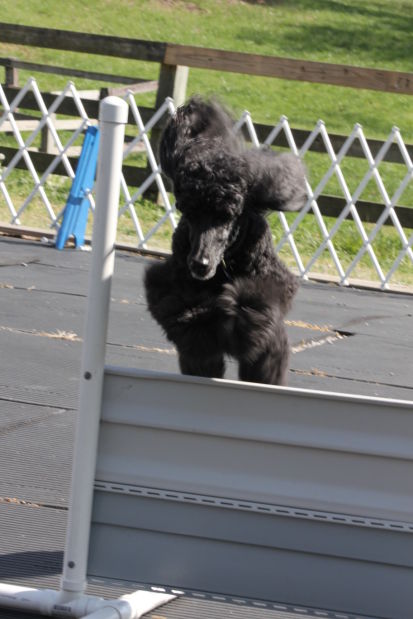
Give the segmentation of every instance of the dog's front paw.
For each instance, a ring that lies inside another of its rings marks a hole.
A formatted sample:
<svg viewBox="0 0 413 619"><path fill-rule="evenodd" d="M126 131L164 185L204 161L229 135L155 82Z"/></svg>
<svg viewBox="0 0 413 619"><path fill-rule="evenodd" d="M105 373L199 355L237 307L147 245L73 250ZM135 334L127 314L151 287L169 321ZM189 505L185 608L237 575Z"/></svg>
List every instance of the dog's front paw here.
<svg viewBox="0 0 413 619"><path fill-rule="evenodd" d="M248 280L240 280L232 284L226 284L218 300L219 307L229 316L234 317L238 316L242 313L248 313L252 315L257 314L264 314L269 310L269 305L264 296L258 292L255 286Z"/></svg>
<svg viewBox="0 0 413 619"><path fill-rule="evenodd" d="M181 323L188 324L195 321L201 319L210 317L211 312L210 308L202 306L195 306L197 307L187 308L180 314L176 318L176 322Z"/></svg>
<svg viewBox="0 0 413 619"><path fill-rule="evenodd" d="M263 290L252 281L248 280L239 280L233 284L227 284L219 298L219 304L221 309L229 319L227 323L227 330L231 351L235 356L249 354L254 356L255 350L260 348L262 342L267 341L271 338L277 318L277 310L266 298Z"/></svg>
<svg viewBox="0 0 413 619"><path fill-rule="evenodd" d="M217 300L217 305L221 311L225 314L226 317L235 317L238 311L238 294L237 290L233 284L226 284L223 291L220 295Z"/></svg>

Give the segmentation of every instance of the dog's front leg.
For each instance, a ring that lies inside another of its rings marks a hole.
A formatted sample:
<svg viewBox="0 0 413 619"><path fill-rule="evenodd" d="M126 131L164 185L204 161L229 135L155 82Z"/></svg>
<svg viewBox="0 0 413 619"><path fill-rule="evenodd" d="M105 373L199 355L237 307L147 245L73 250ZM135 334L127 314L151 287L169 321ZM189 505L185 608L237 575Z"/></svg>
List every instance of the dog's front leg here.
<svg viewBox="0 0 413 619"><path fill-rule="evenodd" d="M227 347L228 351L239 363L239 378L244 381L280 385L286 384L289 354L289 343L283 319L283 314L276 296L270 294L271 286L264 280L255 280L243 278L225 286L225 290L219 300L219 305L228 317Z"/></svg>
<svg viewBox="0 0 413 619"><path fill-rule="evenodd" d="M286 332L282 322L275 322L272 326L271 335L265 340L261 340L258 333L254 348L245 352L238 357L239 365L239 379L243 381L277 385L287 385L287 378L289 355L289 344Z"/></svg>
<svg viewBox="0 0 413 619"><path fill-rule="evenodd" d="M223 378L225 371L225 365L224 356L221 354L206 356L201 353L194 351L182 350L181 352L178 347L179 364L182 374L215 378Z"/></svg>
<svg viewBox="0 0 413 619"><path fill-rule="evenodd" d="M177 319L175 328L179 330L179 337L174 338L178 353L180 369L183 374L220 378L224 376L225 370L224 351L225 353L224 340L222 335L223 323L223 317L217 308L212 298L208 302L204 301L195 307L187 308Z"/></svg>

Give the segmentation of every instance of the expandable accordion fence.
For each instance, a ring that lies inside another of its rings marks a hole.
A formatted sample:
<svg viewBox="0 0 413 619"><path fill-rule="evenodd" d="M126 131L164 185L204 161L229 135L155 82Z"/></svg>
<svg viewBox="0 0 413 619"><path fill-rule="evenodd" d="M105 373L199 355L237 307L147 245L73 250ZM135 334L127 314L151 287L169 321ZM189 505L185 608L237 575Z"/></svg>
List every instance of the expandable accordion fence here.
<svg viewBox="0 0 413 619"><path fill-rule="evenodd" d="M335 274L340 284L347 285L350 277L359 277L357 269L366 263L371 269L369 277L376 280L380 288L386 288L402 268L409 269L413 264L413 238L410 195L413 177L412 147L405 144L399 129L394 126L384 142L367 139L361 125L356 124L348 137L341 140L333 139L323 121L318 121L312 131L298 143L296 134L285 115L265 134L257 131L250 114L245 112L233 129L243 132L254 146L283 146L298 155L306 162L308 157L323 157L316 165L322 172L317 179L307 181L308 200L302 211L292 218L283 213L278 214L280 230L276 243L276 251L286 251L302 279L320 269L320 259L324 260L330 275ZM96 122L89 118L79 93L72 82L47 106L35 80L31 78L17 94L13 90L9 101L5 90L0 84L0 105L3 110L0 120L0 131L10 136L5 149L6 160L0 175L0 201L4 203L13 223L23 222L29 206L35 198L46 211L53 227L58 227L61 215L53 208L53 195L62 191L61 183L51 182L55 174L66 175L69 182L75 177L70 153L89 124ZM129 122L137 132L125 145L121 178L121 200L117 216L126 221L131 239L136 238L136 246L142 248L156 248L157 235L164 224L176 227L174 205L164 183L158 161L150 140L151 130L158 130L165 118L174 113L174 102L168 98L152 117L144 121L132 92L125 97L129 107ZM146 229L140 213L145 207L141 198L153 184L156 189L159 202L155 222ZM43 156L42 173L37 171L41 156L35 148L43 131L48 131L54 154ZM15 201L10 188L14 175L26 172L27 195ZM393 232L394 257L378 256L377 245L388 241L382 236L386 228ZM28 98L41 115L35 120L21 120L19 114ZM312 236L312 256L300 249L300 237ZM352 238L351 258L341 246L349 233ZM396 164L399 171L391 181L385 175L385 169ZM67 114L68 99L74 120L57 119L61 112ZM145 168L138 166L135 159L140 154L145 156ZM334 216L325 215L330 211L321 208L322 204L333 207ZM88 196L93 210L95 197L92 191ZM353 165L355 157L360 164L357 172ZM307 232L310 218L316 225ZM408 206L398 206L403 200ZM372 203L370 194L375 196Z"/></svg>
<svg viewBox="0 0 413 619"><path fill-rule="evenodd" d="M361 615L385 619L407 619L413 607L413 402L400 401L139 371L134 369L104 367L104 358L112 279L123 138L128 106L112 96L103 101L101 111L101 143L91 265L71 497L61 590L54 592L0 584L0 605L34 610L48 614L98 619L135 618L157 605L172 600L178 589L320 609L339 617ZM168 593L137 593L119 600L104 601L84 595L86 580L92 577L163 586Z"/></svg>

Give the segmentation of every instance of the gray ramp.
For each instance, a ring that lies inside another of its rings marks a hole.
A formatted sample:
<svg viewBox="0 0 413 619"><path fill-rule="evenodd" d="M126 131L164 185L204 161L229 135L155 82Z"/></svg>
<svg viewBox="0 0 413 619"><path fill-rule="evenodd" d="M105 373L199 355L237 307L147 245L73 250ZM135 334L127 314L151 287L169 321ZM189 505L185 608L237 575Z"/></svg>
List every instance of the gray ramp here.
<svg viewBox="0 0 413 619"><path fill-rule="evenodd" d="M411 580L413 565L413 436L411 403L200 379L107 368L105 380L89 562L90 576L133 580L241 597L245 597L394 619L404 619L413 602Z"/></svg>
<svg viewBox="0 0 413 619"><path fill-rule="evenodd" d="M95 506L96 522L93 528L92 544L98 549L92 555L89 570L92 575L101 573L103 568L107 577L128 579L133 578L188 589L201 590L217 594L314 607L361 614L373 614L378 617L406 617L406 611L413 603L411 585L413 538L403 533L356 528L337 524L322 524L314 520L303 520L262 513L232 512L227 508L180 503L167 503L150 498L121 497L115 500L109 493L99 492Z"/></svg>

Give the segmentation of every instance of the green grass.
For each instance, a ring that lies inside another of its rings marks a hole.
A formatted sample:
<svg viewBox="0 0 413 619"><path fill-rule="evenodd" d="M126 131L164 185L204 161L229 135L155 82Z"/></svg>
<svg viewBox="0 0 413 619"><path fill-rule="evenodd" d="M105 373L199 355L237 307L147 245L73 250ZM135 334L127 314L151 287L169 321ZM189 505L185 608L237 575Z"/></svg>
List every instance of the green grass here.
<svg viewBox="0 0 413 619"><path fill-rule="evenodd" d="M48 0L22 0L12 3L0 0L3 18L7 22L210 47L239 51L412 72L413 42L413 0L249 0L126 0L106 1L90 0L86 3L73 0L64 11L61 3ZM324 120L329 132L348 135L356 122L362 123L366 137L386 139L393 125L398 126L406 143L413 142L413 97L307 83L190 69L188 95L197 92L217 95L239 115L245 108L250 111L254 121L275 124L282 114L287 115L292 126L311 130L319 117ZM0 55L52 64L153 79L157 79L159 68L157 64L0 44ZM348 263L359 247L360 237L352 222L346 222L335 239L343 262ZM311 257L319 231L315 219L307 216L305 227L300 226L297 241L306 257ZM399 251L400 242L392 229L388 228L377 238L377 251L380 261L388 261ZM367 162L348 158L341 166L352 191L367 170ZM329 166L329 160L323 155L307 154L306 161L313 188ZM388 193L392 194L406 171L404 166L383 164L380 168ZM137 206L145 230L149 229L157 218L156 206L142 200ZM66 84L66 78L44 74L36 74L41 90L59 90ZM52 179L52 198L58 211L65 196L66 185ZM119 233L123 239L136 239L127 216L119 221ZM375 182L370 182L361 198L365 200L381 201ZM28 182L17 176L13 186L19 200L23 201ZM40 222L46 218L33 205L22 219L27 226L32 218ZM410 184L398 203L407 206L413 205L413 183ZM170 228L167 223L156 241L161 245L169 244ZM154 93L137 96L138 105L154 105ZM403 281L410 278L412 265L404 262L399 270ZM326 193L342 195L334 177L326 188ZM315 270L329 270L329 256L315 263ZM78 89L103 86L83 80L75 80ZM271 218L274 236L280 235L276 218ZM0 219L6 219L4 204L0 197ZM359 268L370 270L370 261L367 257ZM29 74L22 72L19 80L22 85ZM0 133L0 143L7 139Z"/></svg>

